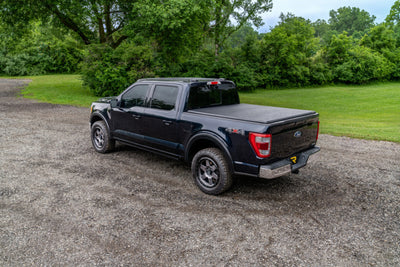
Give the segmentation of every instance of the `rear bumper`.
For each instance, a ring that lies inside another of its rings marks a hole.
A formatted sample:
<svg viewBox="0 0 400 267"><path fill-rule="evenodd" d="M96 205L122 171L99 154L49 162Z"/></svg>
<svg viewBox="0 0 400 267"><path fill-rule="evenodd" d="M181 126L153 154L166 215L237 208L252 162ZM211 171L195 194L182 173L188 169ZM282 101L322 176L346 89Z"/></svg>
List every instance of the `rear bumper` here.
<svg viewBox="0 0 400 267"><path fill-rule="evenodd" d="M293 164L290 158L284 159L273 163L268 165L264 165L260 166L258 177L260 178L271 179L286 175L303 167L307 164L309 156L320 151L320 147L315 147L295 155L297 156L297 160L295 164Z"/></svg>

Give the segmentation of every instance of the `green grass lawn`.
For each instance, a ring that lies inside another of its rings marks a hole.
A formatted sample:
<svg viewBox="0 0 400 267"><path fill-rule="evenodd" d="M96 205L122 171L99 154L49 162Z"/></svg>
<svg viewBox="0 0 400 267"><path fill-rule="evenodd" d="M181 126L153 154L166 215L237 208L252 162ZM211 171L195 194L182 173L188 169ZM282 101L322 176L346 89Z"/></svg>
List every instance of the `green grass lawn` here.
<svg viewBox="0 0 400 267"><path fill-rule="evenodd" d="M240 93L242 103L265 105L314 110L320 113L320 127L321 133L342 136L348 136L356 138L393 141L400 142L400 83L393 82L363 86L332 86L316 88L276 90L260 90L250 93ZM99 98L91 95L88 89L83 87L79 75L45 75L45 76L23 77L33 80L22 92L23 96L45 102L78 106L89 107L91 102Z"/></svg>
<svg viewBox="0 0 400 267"><path fill-rule="evenodd" d="M89 89L82 86L82 80L80 79L80 75L44 75L40 76L24 77L24 79L30 79L32 80L26 88L22 90L22 95L27 98L35 99L41 102L45 102L55 104L72 105L76 106L89 107L91 103L99 98L91 95Z"/></svg>
<svg viewBox="0 0 400 267"><path fill-rule="evenodd" d="M258 90L253 93L241 93L241 102L246 103L286 107L291 108L316 110L320 115L320 133L366 139L384 140L400 142L400 83L383 83L374 85L360 86L333 86L316 88L298 89L274 90Z"/></svg>

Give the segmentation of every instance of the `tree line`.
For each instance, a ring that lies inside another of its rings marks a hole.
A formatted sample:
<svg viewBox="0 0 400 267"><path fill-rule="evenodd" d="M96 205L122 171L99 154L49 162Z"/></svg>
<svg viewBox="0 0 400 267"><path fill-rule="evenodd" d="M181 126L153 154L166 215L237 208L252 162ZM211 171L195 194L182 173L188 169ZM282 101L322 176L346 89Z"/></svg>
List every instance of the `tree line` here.
<svg viewBox="0 0 400 267"><path fill-rule="evenodd" d="M81 73L84 82L96 96L116 95L140 77L223 77L235 81L240 90L252 90L256 88L273 88L298 87L338 83L363 84L375 81L398 80L400 76L400 1L395 1L384 23L376 24L374 15L355 7L344 7L330 11L329 21L319 20L313 22L291 14L281 14L279 23L268 32L261 34L253 29L263 25L261 15L272 8L272 0L243 0L239 1L217 0L143 0L139 1L117 0L89 0L85 1L65 0L31 0L27 1L4 1L0 3L0 74L16 76L55 73Z"/></svg>

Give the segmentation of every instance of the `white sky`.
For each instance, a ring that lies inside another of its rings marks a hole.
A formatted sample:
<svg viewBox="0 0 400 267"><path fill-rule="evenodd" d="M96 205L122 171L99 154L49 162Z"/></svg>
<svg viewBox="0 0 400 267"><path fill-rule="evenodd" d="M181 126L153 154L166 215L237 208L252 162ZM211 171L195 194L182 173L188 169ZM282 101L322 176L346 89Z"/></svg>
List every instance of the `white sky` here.
<svg viewBox="0 0 400 267"><path fill-rule="evenodd" d="M324 19L328 22L330 10L336 10L339 8L344 6L357 7L368 12L376 17L375 23L379 23L384 21L395 1L396 0L272 0L273 5L272 11L262 15L265 25L259 29L259 32L267 32L272 27L276 26L279 20L279 17L281 13L285 14L289 12L294 14L294 15L315 21L318 19Z"/></svg>

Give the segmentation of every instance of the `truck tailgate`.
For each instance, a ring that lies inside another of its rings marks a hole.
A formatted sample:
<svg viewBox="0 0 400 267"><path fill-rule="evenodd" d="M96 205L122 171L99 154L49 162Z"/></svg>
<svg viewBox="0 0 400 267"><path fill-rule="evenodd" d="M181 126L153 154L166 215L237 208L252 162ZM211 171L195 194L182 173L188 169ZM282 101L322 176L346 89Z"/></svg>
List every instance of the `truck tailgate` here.
<svg viewBox="0 0 400 267"><path fill-rule="evenodd" d="M318 116L314 116L294 122L283 124L272 125L269 130L272 135L271 153L271 157L276 158L286 158L296 153L307 149L314 146L316 144L318 132Z"/></svg>

